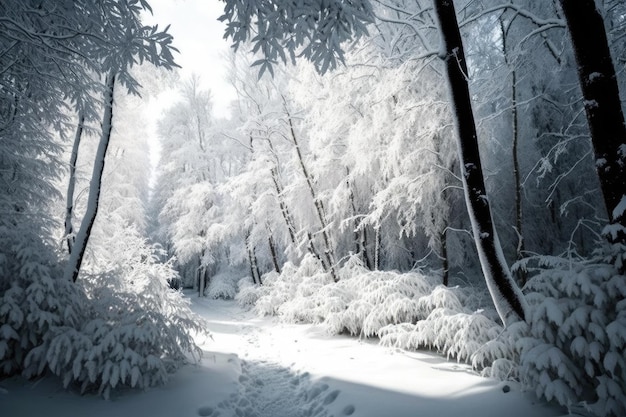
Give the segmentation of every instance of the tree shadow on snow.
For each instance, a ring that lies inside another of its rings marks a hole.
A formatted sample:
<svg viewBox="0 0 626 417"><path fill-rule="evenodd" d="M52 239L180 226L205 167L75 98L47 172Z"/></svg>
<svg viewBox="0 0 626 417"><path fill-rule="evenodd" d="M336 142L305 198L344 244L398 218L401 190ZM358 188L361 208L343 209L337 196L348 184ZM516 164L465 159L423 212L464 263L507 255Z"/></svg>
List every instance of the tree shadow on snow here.
<svg viewBox="0 0 626 417"><path fill-rule="evenodd" d="M561 416L567 413L562 409L537 402L533 403L531 397L518 391L515 386L487 380L463 390L456 389L448 390L428 396L391 390L329 377L315 378L306 372L302 373L271 362L242 360L237 392L217 404L199 405L196 415L204 417L339 417L352 415L362 417L426 417L431 416L442 417L451 416L511 417L531 415L535 417ZM415 379L407 382L407 386L411 384L429 384L428 380L421 380L417 374Z"/></svg>

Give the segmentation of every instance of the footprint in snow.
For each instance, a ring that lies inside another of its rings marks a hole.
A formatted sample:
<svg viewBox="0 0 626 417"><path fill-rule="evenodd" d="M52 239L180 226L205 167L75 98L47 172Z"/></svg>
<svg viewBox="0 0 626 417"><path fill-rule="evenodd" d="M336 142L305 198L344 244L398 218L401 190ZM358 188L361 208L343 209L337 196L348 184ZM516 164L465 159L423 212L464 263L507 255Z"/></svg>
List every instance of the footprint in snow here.
<svg viewBox="0 0 626 417"><path fill-rule="evenodd" d="M242 361L238 392L217 406L223 413L223 417L331 417L329 406L334 403L340 394L339 389L328 392L329 386L324 383L314 383L308 373L297 374L288 369L276 364ZM208 407L203 407L197 411L200 416L217 417L216 411ZM352 415L355 411L355 407L347 404L340 413L345 416Z"/></svg>
<svg viewBox="0 0 626 417"><path fill-rule="evenodd" d="M352 415L355 411L355 407L352 405L348 405L343 409L342 413L347 416Z"/></svg>
<svg viewBox="0 0 626 417"><path fill-rule="evenodd" d="M197 412L199 416L204 417L219 417L221 413L217 410L212 409L214 408L207 406L203 406L205 407L200 407Z"/></svg>

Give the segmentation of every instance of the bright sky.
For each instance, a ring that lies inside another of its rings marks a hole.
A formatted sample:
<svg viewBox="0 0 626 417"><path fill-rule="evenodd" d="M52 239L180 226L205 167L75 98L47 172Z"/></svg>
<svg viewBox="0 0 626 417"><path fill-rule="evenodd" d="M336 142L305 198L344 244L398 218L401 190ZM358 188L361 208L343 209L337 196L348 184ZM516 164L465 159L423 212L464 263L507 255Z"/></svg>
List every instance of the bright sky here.
<svg viewBox="0 0 626 417"><path fill-rule="evenodd" d="M211 90L213 96L215 115L219 117L229 117L229 104L235 97L234 89L225 81L227 71L225 61L221 56L228 52L230 45L223 37L225 26L222 22L217 21L223 10L223 4L217 0L148 0L154 12L154 17L144 19L146 24L152 24L157 23L161 29L171 23L169 31L174 37L174 45L180 52L175 58L176 62L182 66L181 75L184 79L194 73L200 75L203 87Z"/></svg>
<svg viewBox="0 0 626 417"><path fill-rule="evenodd" d="M217 20L223 10L223 4L217 0L149 0L154 15L144 17L144 24L158 24L163 30L169 23L170 27L168 32L174 36L174 46L181 52L175 56L176 62L183 68L179 70L182 80L195 73L200 76L202 88L208 89L212 92L214 115L219 118L226 118L230 116L229 105L236 97L235 89L226 81L227 70L226 61L223 56L229 52L230 44L223 37L225 25ZM160 147L156 138L156 128L157 122L163 110L175 100L175 95L170 91L161 94L157 100L153 100L148 104L146 109L150 123L150 150L152 166L156 166L160 156Z"/></svg>

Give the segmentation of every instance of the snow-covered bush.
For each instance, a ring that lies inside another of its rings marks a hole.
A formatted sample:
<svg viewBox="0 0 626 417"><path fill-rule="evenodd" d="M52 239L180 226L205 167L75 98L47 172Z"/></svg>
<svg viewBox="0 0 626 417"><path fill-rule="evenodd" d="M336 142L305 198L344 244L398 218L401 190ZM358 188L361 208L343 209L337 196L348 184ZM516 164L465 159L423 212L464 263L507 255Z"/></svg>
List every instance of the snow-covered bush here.
<svg viewBox="0 0 626 417"><path fill-rule="evenodd" d="M227 271L223 271L211 277L209 283L208 287L206 290L206 296L213 299L223 299L227 300L234 299L237 292L239 279L233 271L229 270Z"/></svg>
<svg viewBox="0 0 626 417"><path fill-rule="evenodd" d="M257 298L256 311L264 315L277 315L280 319L290 322L323 323L331 334L346 333L363 337L380 337L382 343L408 349L433 348L460 360L470 361L473 355L486 343L496 338L503 328L495 322L495 312L475 311L482 297L479 290L468 288L450 288L438 285L440 279L436 274L426 275L418 271L403 273L392 271L369 271L357 257L350 258L338 272L340 280L334 283L328 274L323 273L316 259L308 256L299 268L289 263L280 275L275 274L265 280L265 285L261 287L245 285L241 290L239 297L240 302L251 303ZM483 366L490 365L493 360L483 359Z"/></svg>
<svg viewBox="0 0 626 417"><path fill-rule="evenodd" d="M409 350L414 350L426 348L435 349L449 357L453 357L460 361L475 362L474 357L484 350L486 344L496 339L503 328L495 322L482 310L471 311L462 300L469 300L474 289L468 288L461 289L457 287L452 288L438 286L428 294L422 296L416 300L417 310L422 313L422 318L413 324L409 322L396 325L389 325L381 329L378 334L383 345L398 347ZM485 362L492 363L484 359L480 366L485 366Z"/></svg>
<svg viewBox="0 0 626 417"><path fill-rule="evenodd" d="M60 272L32 262L0 297L0 370L3 376L19 373L29 378L50 373L60 377L66 387L70 385L79 387L81 392L94 391L108 397L112 389L122 386L144 388L164 382L172 371L200 355L200 349L194 344L193 333L206 333L206 327L201 318L193 314L181 294L170 289L166 281L175 274L169 264L159 263L151 247L144 244L135 246L141 256L129 264L129 259L120 259L117 267L107 273L85 275L75 284L59 278Z"/></svg>
<svg viewBox="0 0 626 417"><path fill-rule="evenodd" d="M626 276L620 274L614 265L604 262L570 262L559 266L553 266L531 279L527 285L528 297L531 308L529 336L519 340L517 346L520 356L520 375L524 384L548 400L555 400L564 406L585 402L595 414L602 416L626 416Z"/></svg>
<svg viewBox="0 0 626 417"><path fill-rule="evenodd" d="M260 297L257 302L255 308L260 315L276 315L287 321L300 322L313 322L308 318L311 305L307 297L326 284L331 283L332 279L329 274L323 272L319 260L309 254L305 256L298 267L289 262L284 265L280 275L273 274L263 277L264 286L268 288L267 293ZM301 302L309 306L306 308L300 306Z"/></svg>
<svg viewBox="0 0 626 417"><path fill-rule="evenodd" d="M31 242L15 248L15 256L5 262L2 279L4 283L8 283L8 288L0 293L0 375L11 375L21 373L24 368L25 359L32 350L43 343L43 339L52 329L78 327L88 315L89 305L88 300L81 288L67 281L54 278L62 274L61 269L53 267L50 260L42 257L47 251Z"/></svg>
<svg viewBox="0 0 626 417"><path fill-rule="evenodd" d="M428 316L419 308L418 299L427 294L435 288L437 278L428 277L418 272L413 272L402 274L391 271L368 271L364 269L359 274L340 282L346 292L353 295L343 311L336 311L329 314L326 322L331 332L336 333L345 331L354 335L360 335L365 337L378 336L381 329L390 324L405 323L413 323Z"/></svg>
<svg viewBox="0 0 626 417"><path fill-rule="evenodd" d="M488 341L475 352L471 357L471 362L474 369L481 370L482 376L505 380L519 380L519 352L517 348L519 341L528 336L529 328L526 322L519 321L511 324L501 331L496 338Z"/></svg>
<svg viewBox="0 0 626 417"><path fill-rule="evenodd" d="M243 278L238 281L238 290L235 299L239 305L248 310L254 308L257 302L260 297L267 294L268 286L259 286L254 284L251 277L247 277ZM271 272L274 274L276 272Z"/></svg>

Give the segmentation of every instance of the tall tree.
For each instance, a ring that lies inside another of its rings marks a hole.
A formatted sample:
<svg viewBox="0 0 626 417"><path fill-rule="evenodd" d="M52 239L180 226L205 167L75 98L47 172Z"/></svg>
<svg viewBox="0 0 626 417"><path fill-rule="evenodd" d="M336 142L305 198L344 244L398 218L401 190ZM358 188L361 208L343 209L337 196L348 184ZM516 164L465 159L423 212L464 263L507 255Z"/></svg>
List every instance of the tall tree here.
<svg viewBox="0 0 626 417"><path fill-rule="evenodd" d="M71 256L72 249L74 242L73 218L74 206L74 195L76 183L76 172L79 149L84 128L85 119L83 111L80 111L78 117L78 121L71 152L69 168L69 177L67 189L66 202L65 223L64 221L65 231L65 236L68 252Z"/></svg>
<svg viewBox="0 0 626 417"><path fill-rule="evenodd" d="M468 73L464 51L454 6L452 0L434 0L435 13L438 19L441 32L446 72L448 78L452 108L455 119L456 134L459 151L459 157L467 207L470 217L474 238L487 284L497 310L503 322L507 324L520 319L525 320L527 313L526 302L522 293L513 280L500 246L493 219L484 181L476 130L467 79Z"/></svg>
<svg viewBox="0 0 626 417"><path fill-rule="evenodd" d="M106 78L104 97L104 113L102 121L102 132L93 167L86 213L85 213L79 230L76 236L74 250L71 250L69 260L64 272L64 278L75 282L78 277L86 248L95 221L99 206L99 202L102 185L102 175L104 171L105 161L107 149L110 142L113 118L113 103L116 72L112 71Z"/></svg>
<svg viewBox="0 0 626 417"><path fill-rule="evenodd" d="M603 20L594 0L560 0L570 35L578 67L579 80L584 100L584 105L595 155L595 161L610 225L604 230L610 241L626 246L626 126L621 104L615 68L613 64ZM622 265L622 270L626 269L626 265Z"/></svg>

